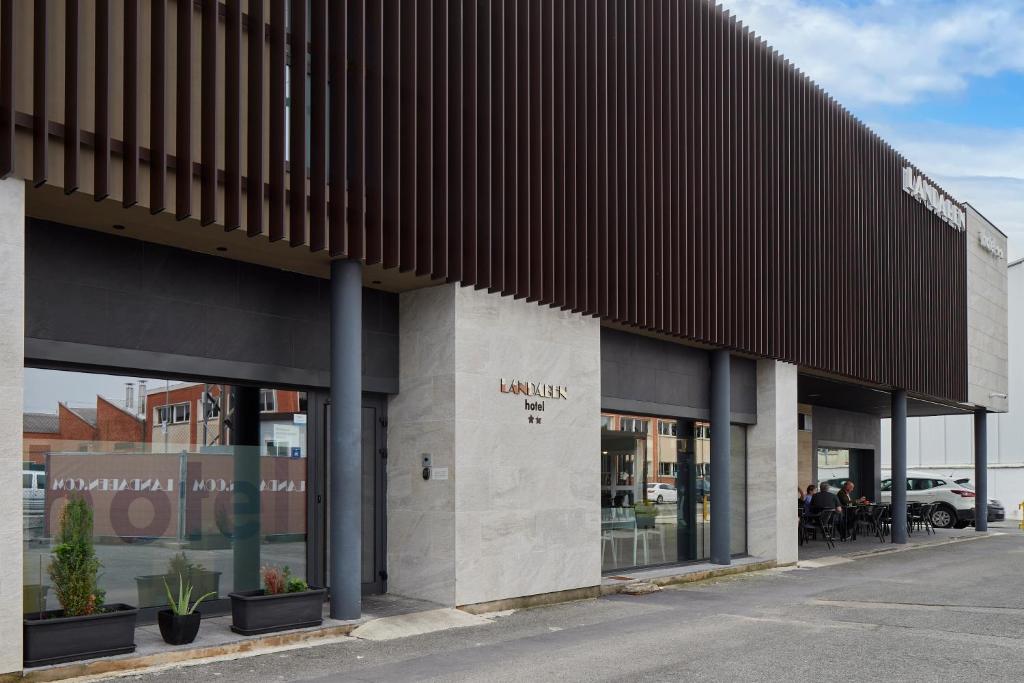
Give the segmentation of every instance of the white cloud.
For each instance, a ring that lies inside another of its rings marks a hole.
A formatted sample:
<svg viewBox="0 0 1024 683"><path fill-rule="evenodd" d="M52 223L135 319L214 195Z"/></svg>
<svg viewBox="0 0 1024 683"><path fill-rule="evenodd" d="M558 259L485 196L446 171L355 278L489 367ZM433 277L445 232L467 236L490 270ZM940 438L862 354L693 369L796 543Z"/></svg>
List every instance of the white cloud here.
<svg viewBox="0 0 1024 683"><path fill-rule="evenodd" d="M869 122L877 132L957 199L970 203L1010 237L1010 258L1024 257L1024 128L1004 130L935 124L909 125L880 124Z"/></svg>
<svg viewBox="0 0 1024 683"><path fill-rule="evenodd" d="M1024 71L1024 3L1019 0L980 0L954 3L947 0L876 0L849 4L834 0L723 0L722 4L846 105L909 103L927 94L955 94L964 91L970 77L990 76L1004 70Z"/></svg>
<svg viewBox="0 0 1024 683"><path fill-rule="evenodd" d="M721 0L723 5L784 54L827 91L849 107L908 104L928 96L956 97L965 91L970 79L1010 71L1024 72L1024 0L845 0ZM1024 257L1024 128L998 129L940 124L899 123L891 113L886 119L866 121L879 134L959 200L971 203L1010 237L1010 258Z"/></svg>

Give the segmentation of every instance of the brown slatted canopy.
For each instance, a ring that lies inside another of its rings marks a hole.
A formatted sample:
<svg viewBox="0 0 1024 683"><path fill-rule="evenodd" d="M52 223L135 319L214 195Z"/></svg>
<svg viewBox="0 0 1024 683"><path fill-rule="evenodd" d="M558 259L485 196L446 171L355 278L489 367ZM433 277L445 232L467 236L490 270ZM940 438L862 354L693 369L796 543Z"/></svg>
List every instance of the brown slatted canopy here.
<svg viewBox="0 0 1024 683"><path fill-rule="evenodd" d="M965 236L901 190L901 172L907 161L729 13L705 0L319 0L306 5L275 0L219 3L205 2L153 0L144 11L101 12L96 44L109 51L113 36L123 36L126 54L148 58L149 69L97 64L100 97L114 97L110 83L123 82L128 103L95 103L102 124L113 111L150 116L145 126L109 131L112 158L125 154L122 201L145 203L156 214L172 206L179 220L192 215L193 174L199 179L200 220L299 246L535 301L655 332L949 400L964 400L966 392ZM62 17L48 16L46 3L0 2L0 122L20 121L33 134L33 167L14 170L37 183L62 181L47 173L47 80L75 74L65 88L65 190L78 185L78 149L97 140L77 130L84 92L75 86L85 60L70 52L62 66L47 57L46 42L80 45L79 0L68 0ZM33 79L31 101L14 102L12 78ZM13 168L14 144L0 144L0 170ZM200 88L168 72L191 73L198 63ZM34 25L29 36L13 30L22 18ZM148 172L150 192L140 192L140 166ZM14 40L33 41L34 51L17 51ZM95 166L102 181L108 177L104 156ZM103 156L109 132L102 127L98 139ZM302 112L285 106L302 99ZM222 71L231 82L217 88Z"/></svg>

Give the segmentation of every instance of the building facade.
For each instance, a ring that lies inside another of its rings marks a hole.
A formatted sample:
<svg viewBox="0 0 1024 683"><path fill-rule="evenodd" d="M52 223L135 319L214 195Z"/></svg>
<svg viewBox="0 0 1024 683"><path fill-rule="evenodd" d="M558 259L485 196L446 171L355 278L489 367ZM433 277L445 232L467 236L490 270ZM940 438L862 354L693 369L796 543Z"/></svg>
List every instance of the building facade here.
<svg viewBox="0 0 1024 683"><path fill-rule="evenodd" d="M994 264L1008 267L1006 296L998 296L998 279L992 284L998 300L1007 304L1008 336L1005 340L996 340L994 358L1005 362L1008 369L1008 389L1003 392L1015 398L1012 406L1005 397L999 397L1009 409L1005 412L988 414L988 442L987 459L989 464L987 477L990 496L1004 503L1008 518L1021 519L1020 503L1024 502L1024 456L1019 448L1024 441L1024 424L1017 420L1017 402L1024 391L1024 359L1017 344L1024 338L1024 261L1019 260L1006 265L1006 252L984 250L981 254ZM974 478L974 456L973 425L970 419L963 416L939 416L913 419L908 426L908 466L918 470L962 478ZM883 422L883 465L889 464L890 452L884 437L892 430L887 420ZM993 315L998 319L1001 313L997 308Z"/></svg>
<svg viewBox="0 0 1024 683"><path fill-rule="evenodd" d="M186 560L216 576L218 596L204 610L225 610L228 591L259 588L260 565L280 565L329 590L332 617L355 618L363 593L391 592L473 610L543 594L594 595L606 572L750 556L784 565L797 560L795 490L815 476L819 450L839 451L865 494L877 498L883 417L1004 411L1005 379L990 337L1006 324L996 307L971 294L984 274L972 265L971 214L729 13L705 0L243 2L49 2L0 4L0 239L4 252L0 371L2 386L0 539L24 581L0 583L0 669L19 670L22 612L56 607L45 571L58 511L70 495L91 501L108 599L139 605L150 620L158 604L143 586ZM56 406L74 386L110 399L108 387L145 381L139 444L69 439L26 452L22 395L45 393ZM48 467L41 521L14 495L21 453Z"/></svg>

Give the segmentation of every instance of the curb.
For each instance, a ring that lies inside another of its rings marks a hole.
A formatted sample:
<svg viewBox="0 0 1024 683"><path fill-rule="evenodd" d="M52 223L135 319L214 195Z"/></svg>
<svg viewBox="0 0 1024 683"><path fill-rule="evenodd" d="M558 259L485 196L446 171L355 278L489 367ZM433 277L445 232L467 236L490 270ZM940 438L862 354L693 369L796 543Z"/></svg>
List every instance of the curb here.
<svg viewBox="0 0 1024 683"><path fill-rule="evenodd" d="M660 587L693 583L721 577L754 572L793 565L794 563L786 563L780 564L773 560L740 565L736 565L696 572L651 578L637 578L617 584L601 586L601 596L626 593L629 587L645 584L651 584Z"/></svg>
<svg viewBox="0 0 1024 683"><path fill-rule="evenodd" d="M847 561L852 561L886 555L925 549L981 540L1007 535L1003 532L987 532L983 535L957 537L931 543L915 545L910 544L884 547L877 549L860 551L853 553L826 557L821 559L827 559L831 557ZM805 562L815 562L819 560L807 560L796 563L797 568L816 569L825 567L801 566Z"/></svg>
<svg viewBox="0 0 1024 683"><path fill-rule="evenodd" d="M346 624L313 630L297 631L269 635L227 644L113 659L103 659L65 664L18 673L0 675L0 683L73 680L91 680L106 676L119 676L152 672L165 668L242 658L337 641L351 633L359 624Z"/></svg>

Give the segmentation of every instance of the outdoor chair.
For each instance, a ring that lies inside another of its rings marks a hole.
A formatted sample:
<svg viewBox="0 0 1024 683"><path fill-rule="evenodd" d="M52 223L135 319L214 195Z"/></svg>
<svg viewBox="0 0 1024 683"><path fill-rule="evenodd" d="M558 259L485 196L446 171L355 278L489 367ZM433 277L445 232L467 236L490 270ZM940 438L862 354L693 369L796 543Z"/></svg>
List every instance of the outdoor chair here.
<svg viewBox="0 0 1024 683"><path fill-rule="evenodd" d="M858 536L867 535L875 535L875 527L872 518L874 508L862 506L857 508L856 518L855 523Z"/></svg>
<svg viewBox="0 0 1024 683"><path fill-rule="evenodd" d="M834 510L823 510L814 516L817 528L821 531L823 538L830 549L835 549L835 522L837 514Z"/></svg>
<svg viewBox="0 0 1024 683"><path fill-rule="evenodd" d="M799 534L798 539L799 545L803 545L805 542L817 537L817 529L815 515L807 513L801 508L798 529Z"/></svg>
<svg viewBox="0 0 1024 683"><path fill-rule="evenodd" d="M919 502L908 501L907 506L907 529L908 535L912 535L915 530L920 530L920 523L922 520L922 512L925 505Z"/></svg>
<svg viewBox="0 0 1024 683"><path fill-rule="evenodd" d="M923 529L928 534L935 534L932 522L932 516L938 503L923 504L919 521L918 519L919 528Z"/></svg>
<svg viewBox="0 0 1024 683"><path fill-rule="evenodd" d="M880 505L872 509L871 514L871 522L874 534L879 538L880 542L884 542L888 534L889 512L889 507Z"/></svg>

